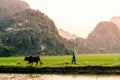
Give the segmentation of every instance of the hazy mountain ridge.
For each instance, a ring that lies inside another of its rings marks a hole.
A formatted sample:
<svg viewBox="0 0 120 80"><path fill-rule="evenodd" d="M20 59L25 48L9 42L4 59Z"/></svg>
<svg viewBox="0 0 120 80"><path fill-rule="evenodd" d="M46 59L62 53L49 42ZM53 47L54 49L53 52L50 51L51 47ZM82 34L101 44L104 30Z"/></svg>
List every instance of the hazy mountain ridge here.
<svg viewBox="0 0 120 80"><path fill-rule="evenodd" d="M74 34L70 34L69 32L62 30L64 29L59 29L58 31L60 36L63 36L61 37L68 39L66 40L71 40L72 39L74 40L78 37Z"/></svg>
<svg viewBox="0 0 120 80"><path fill-rule="evenodd" d="M120 53L120 44L119 46L120 42L120 30L118 26L115 22L107 21L102 22L98 23L94 29L91 33L89 33L88 37L84 39L85 38L82 38L78 37L74 40L69 41L69 46L71 46L75 48L78 53ZM118 23L120 20L120 19L117 21Z"/></svg>
<svg viewBox="0 0 120 80"><path fill-rule="evenodd" d="M81 41L81 39L78 39L77 42L79 43L76 43L81 45L82 46L77 45L79 46L76 46L76 48L79 54L80 53L120 53L120 44L119 46L120 42L120 30L116 24L112 22L108 22L109 21L105 22L102 22L98 23L98 24L94 29L88 36L88 38L84 39ZM80 49L77 49L78 48Z"/></svg>
<svg viewBox="0 0 120 80"><path fill-rule="evenodd" d="M111 22L102 22L98 24L92 33L88 36L87 43L88 44L87 47L89 46L89 50L91 45L92 46L94 50L93 52L99 53L104 52L105 53L109 53L120 52L119 47L120 49L120 46L117 44L120 44L120 31L117 26L117 25ZM91 52L93 51L91 50L90 50Z"/></svg>

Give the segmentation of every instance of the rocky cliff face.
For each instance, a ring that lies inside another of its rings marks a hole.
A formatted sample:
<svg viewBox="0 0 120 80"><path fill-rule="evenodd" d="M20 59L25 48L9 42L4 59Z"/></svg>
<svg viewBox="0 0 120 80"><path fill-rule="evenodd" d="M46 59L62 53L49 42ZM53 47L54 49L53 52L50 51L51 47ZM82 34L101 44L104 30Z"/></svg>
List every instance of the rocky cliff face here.
<svg viewBox="0 0 120 80"><path fill-rule="evenodd" d="M3 20L9 16L10 16L18 12L20 12L24 10L29 8L28 4L25 3L25 2L18 0L0 0L0 21Z"/></svg>
<svg viewBox="0 0 120 80"><path fill-rule="evenodd" d="M78 51L81 53L119 53L120 51L120 44L119 46L120 42L120 31L116 24L112 22L100 22L95 28L89 35L87 39L86 39L81 42L80 43L81 39L79 39L80 44L83 44L79 47L82 49Z"/></svg>
<svg viewBox="0 0 120 80"><path fill-rule="evenodd" d="M7 5L5 7L7 9L6 12L3 11L1 15L0 14L0 18L5 18L0 21L0 56L4 56L19 55L40 55L37 53L41 50L45 55L58 55L69 54L69 50L65 44L66 41L58 35L58 32L56 26L55 26L53 21L46 15L45 15L39 11L33 10L28 7L25 3L19 0L0 0ZM2 14L6 13L7 11L7 18L3 17L5 16L2 17ZM8 9L13 10L13 12L9 11ZM4 5L3 7L2 5L1 9L4 9ZM13 2L15 4L12 6ZM11 5L12 7L12 8L10 7Z"/></svg>
<svg viewBox="0 0 120 80"><path fill-rule="evenodd" d="M120 52L120 44L119 46L120 42L120 31L116 25L117 24L115 24L111 22L102 22L98 24L94 30L88 37L87 42L87 46L86 47L92 52L100 53L103 52L109 53L116 52Z"/></svg>

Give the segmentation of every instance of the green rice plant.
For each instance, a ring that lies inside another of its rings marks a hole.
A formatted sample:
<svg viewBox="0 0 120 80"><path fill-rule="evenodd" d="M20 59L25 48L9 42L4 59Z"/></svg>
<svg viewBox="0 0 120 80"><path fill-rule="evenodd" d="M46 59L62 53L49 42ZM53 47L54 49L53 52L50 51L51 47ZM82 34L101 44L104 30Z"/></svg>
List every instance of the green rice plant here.
<svg viewBox="0 0 120 80"><path fill-rule="evenodd" d="M41 56L41 60L43 63L43 65L39 65L39 64L36 66L35 62L33 65L30 64L26 61L24 61L24 57L0 57L0 66L15 66L26 67L31 66L36 67L58 67L73 66L120 66L120 54L79 54L77 55L76 56L76 60L77 64L71 64L72 56L73 55L66 56L68 55L64 56Z"/></svg>

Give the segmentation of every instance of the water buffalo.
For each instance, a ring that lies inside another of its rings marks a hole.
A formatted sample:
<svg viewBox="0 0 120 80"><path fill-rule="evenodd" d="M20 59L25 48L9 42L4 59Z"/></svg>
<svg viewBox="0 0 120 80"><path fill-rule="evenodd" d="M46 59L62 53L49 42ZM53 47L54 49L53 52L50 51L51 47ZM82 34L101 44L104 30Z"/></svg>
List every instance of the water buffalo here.
<svg viewBox="0 0 120 80"><path fill-rule="evenodd" d="M29 64L32 63L32 65L34 61L35 62L37 66L38 62L41 64L42 64L42 63L39 56L27 56L29 57L25 57L24 60L29 62Z"/></svg>

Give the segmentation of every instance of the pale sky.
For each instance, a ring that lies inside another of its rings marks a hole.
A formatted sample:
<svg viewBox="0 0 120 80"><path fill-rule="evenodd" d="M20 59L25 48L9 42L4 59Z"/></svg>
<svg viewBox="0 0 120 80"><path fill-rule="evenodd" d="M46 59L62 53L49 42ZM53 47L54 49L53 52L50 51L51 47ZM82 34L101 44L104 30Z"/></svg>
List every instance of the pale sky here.
<svg viewBox="0 0 120 80"><path fill-rule="evenodd" d="M120 16L120 0L26 0L24 1L28 2L32 9L38 9L42 12L49 16L54 22L56 26L58 29L61 28L66 31L70 32L71 34L75 34L80 37L84 37L83 38L87 37L88 33L90 33L99 22L104 21L109 21L112 17L116 16Z"/></svg>

